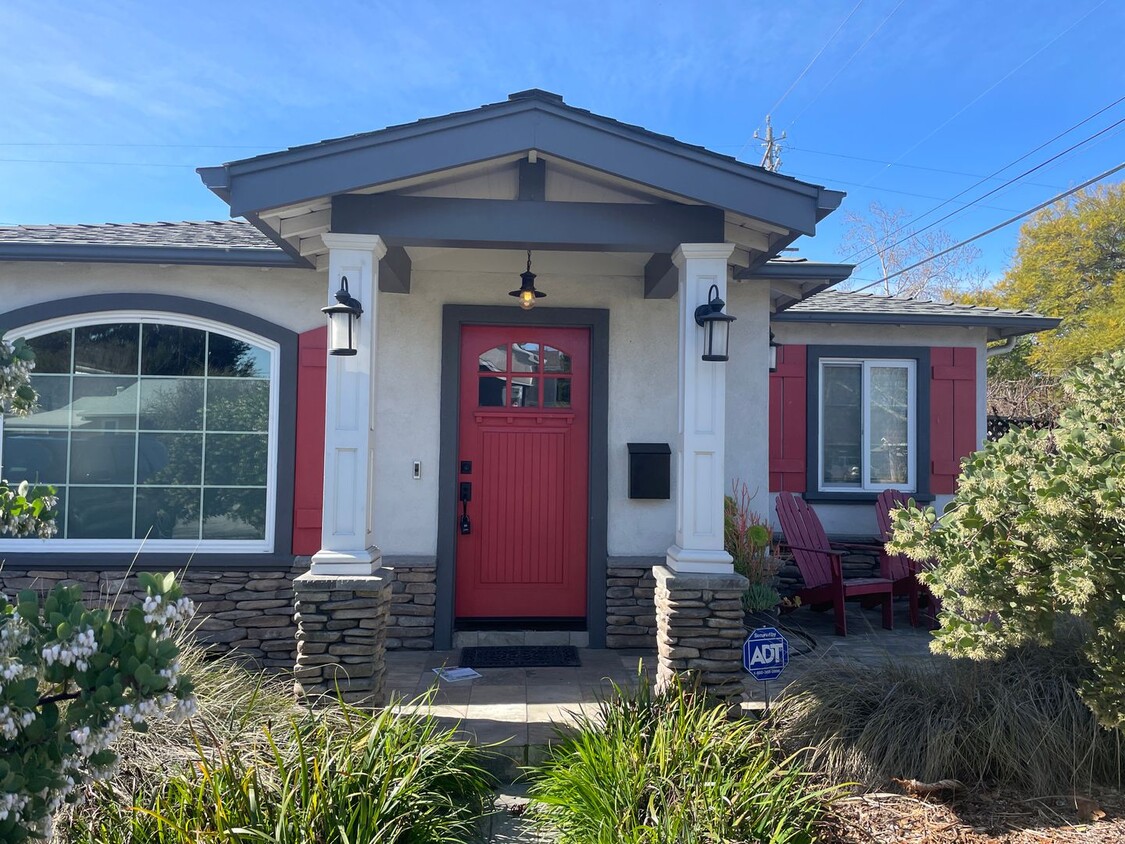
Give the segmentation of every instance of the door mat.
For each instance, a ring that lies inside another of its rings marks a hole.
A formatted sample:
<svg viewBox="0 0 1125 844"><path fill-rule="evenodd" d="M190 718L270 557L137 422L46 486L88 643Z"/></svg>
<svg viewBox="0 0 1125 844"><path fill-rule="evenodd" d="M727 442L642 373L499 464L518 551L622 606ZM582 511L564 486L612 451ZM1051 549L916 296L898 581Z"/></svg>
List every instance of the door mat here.
<svg viewBox="0 0 1125 844"><path fill-rule="evenodd" d="M462 648L459 663L460 667L483 668L531 667L577 667L581 665L577 648L573 646L477 646Z"/></svg>

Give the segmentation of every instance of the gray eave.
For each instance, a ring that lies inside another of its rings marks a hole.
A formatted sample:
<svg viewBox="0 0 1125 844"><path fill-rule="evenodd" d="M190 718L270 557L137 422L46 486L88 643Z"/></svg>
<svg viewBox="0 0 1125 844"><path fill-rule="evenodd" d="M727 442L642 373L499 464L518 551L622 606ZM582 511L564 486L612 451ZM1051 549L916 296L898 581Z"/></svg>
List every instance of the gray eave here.
<svg viewBox="0 0 1125 844"><path fill-rule="evenodd" d="M990 341L1008 339L1059 327L1060 319L1029 312L910 298L888 297L845 291L828 291L795 304L770 318L775 322L836 324L944 326L987 329Z"/></svg>
<svg viewBox="0 0 1125 844"><path fill-rule="evenodd" d="M511 95L509 100L466 111L295 148L198 170L205 185L231 206L231 215L251 218L263 212L509 156L533 150L726 211L787 228L796 234L815 234L815 224L839 205L844 194L753 166L726 156L565 104L559 96L538 90Z"/></svg>
<svg viewBox="0 0 1125 844"><path fill-rule="evenodd" d="M71 262L221 266L232 266L294 268L298 266L292 257L280 249L252 249L88 244L10 243L0 243L0 261L57 262Z"/></svg>
<svg viewBox="0 0 1125 844"><path fill-rule="evenodd" d="M788 260L782 259L768 262L762 265L742 269L735 272L734 279L741 281L758 281L768 283L770 287L770 304L772 313L779 313L849 278L855 265L814 262L805 260Z"/></svg>

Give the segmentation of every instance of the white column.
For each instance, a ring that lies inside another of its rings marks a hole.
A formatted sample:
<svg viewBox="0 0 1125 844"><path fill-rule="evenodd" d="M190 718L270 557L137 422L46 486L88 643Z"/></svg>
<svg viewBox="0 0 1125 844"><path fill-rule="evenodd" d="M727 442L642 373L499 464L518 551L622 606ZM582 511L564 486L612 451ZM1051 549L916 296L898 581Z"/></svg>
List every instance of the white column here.
<svg viewBox="0 0 1125 844"><path fill-rule="evenodd" d="M720 298L726 300L727 262L735 247L731 243L682 244L671 256L679 271L678 441L677 446L676 501L677 514L675 542L667 551L667 566L675 572L733 573L732 558L724 549L723 506L726 478L724 462L726 363L702 361L703 329L695 323L696 307L707 302L710 286L717 286Z"/></svg>
<svg viewBox="0 0 1125 844"><path fill-rule="evenodd" d="M325 303L335 304L334 295L346 275L351 295L360 302L364 310L357 323L356 356L328 356L322 526L322 547L312 558L311 573L320 575L369 575L381 565L381 552L375 544L372 532L373 521L375 362L378 291L378 262L386 254L386 246L379 236L331 233L322 236L329 249L329 269Z"/></svg>

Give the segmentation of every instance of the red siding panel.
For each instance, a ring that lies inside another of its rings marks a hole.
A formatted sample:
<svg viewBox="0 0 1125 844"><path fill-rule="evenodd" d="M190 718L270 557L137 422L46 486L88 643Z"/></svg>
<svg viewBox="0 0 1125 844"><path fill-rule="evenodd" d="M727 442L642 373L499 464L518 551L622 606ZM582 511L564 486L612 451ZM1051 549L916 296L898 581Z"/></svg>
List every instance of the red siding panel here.
<svg viewBox="0 0 1125 844"><path fill-rule="evenodd" d="M769 483L771 492L804 492L806 487L807 439L807 346L786 344L777 348L777 370L769 375Z"/></svg>
<svg viewBox="0 0 1125 844"><path fill-rule="evenodd" d="M321 327L299 335L294 503L293 552L298 555L310 555L320 550L323 500L323 461L324 457L327 350L327 327Z"/></svg>
<svg viewBox="0 0 1125 844"><path fill-rule="evenodd" d="M930 490L937 495L954 493L961 460L980 447L977 435L977 415L976 400L977 386L976 349L971 347L936 347L931 349L930 432L931 465Z"/></svg>

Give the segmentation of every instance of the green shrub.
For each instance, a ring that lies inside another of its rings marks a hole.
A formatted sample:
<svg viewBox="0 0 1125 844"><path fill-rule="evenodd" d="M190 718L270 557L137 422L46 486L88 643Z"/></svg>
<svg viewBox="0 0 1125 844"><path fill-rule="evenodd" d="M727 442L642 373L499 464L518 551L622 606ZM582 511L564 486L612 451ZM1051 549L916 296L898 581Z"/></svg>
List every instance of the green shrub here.
<svg viewBox="0 0 1125 844"><path fill-rule="evenodd" d="M241 668L228 658L194 667L200 711L190 732L169 729L137 740L135 763L96 791L95 799L71 820L64 839L72 844L193 844L200 841L298 844L354 844L372 842L421 844L470 840L491 793L492 780L481 768L482 754L424 715L371 714L339 705L308 713L297 705L280 680ZM198 651L187 660L198 661Z"/></svg>
<svg viewBox="0 0 1125 844"><path fill-rule="evenodd" d="M941 630L935 635L934 650L977 659L997 659L1010 649L1030 644L1047 645L1053 641L1057 622L1068 615L1078 619L1091 630L1083 651L1092 669L1083 679L1080 694L1105 726L1125 725L1125 480L1125 352L1118 352L1064 378L1065 407L1054 430L1016 430L972 455L964 465L954 500L947 506L937 529L935 511L910 508L897 513L891 550L936 563L921 579L942 599Z"/></svg>
<svg viewBox="0 0 1125 844"><path fill-rule="evenodd" d="M814 840L814 829L829 791L811 789L807 775L790 759L781 759L770 744L764 726L754 721L728 719L726 708L675 685L660 695L653 695L643 680L637 693L626 693L617 688L613 697L599 705L598 712L564 733L547 762L531 772L531 794L537 818L565 844L701 844L713 842L808 842Z"/></svg>
<svg viewBox="0 0 1125 844"><path fill-rule="evenodd" d="M892 777L932 781L951 778L967 783L985 782L1024 788L1035 794L1058 793L1100 784L1120 787L1125 749L1120 732L1101 728L1074 690L1086 671L1073 643L1048 650L1029 648L1018 650L999 662L986 664L965 660L945 660L931 665L888 662L874 669L826 659L793 682L775 704L776 735L788 749L801 749L801 761L834 781L856 781L878 787Z"/></svg>

